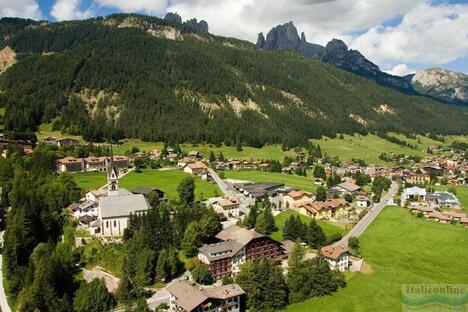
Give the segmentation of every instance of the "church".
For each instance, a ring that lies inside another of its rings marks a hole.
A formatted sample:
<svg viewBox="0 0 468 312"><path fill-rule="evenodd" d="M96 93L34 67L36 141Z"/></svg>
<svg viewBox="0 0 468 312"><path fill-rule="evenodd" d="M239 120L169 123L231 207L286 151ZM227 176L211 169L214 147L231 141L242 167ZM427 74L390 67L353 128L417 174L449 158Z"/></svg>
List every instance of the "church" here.
<svg viewBox="0 0 468 312"><path fill-rule="evenodd" d="M118 183L119 178L117 169L113 164L113 157L111 154L110 163L107 171L108 187L107 194L105 194L99 198L99 211L98 218L93 226L94 228L94 233L103 236L109 236L113 237L122 236L127 225L130 214L137 214L145 212L150 209L150 206L143 194L134 194L123 188L119 188Z"/></svg>

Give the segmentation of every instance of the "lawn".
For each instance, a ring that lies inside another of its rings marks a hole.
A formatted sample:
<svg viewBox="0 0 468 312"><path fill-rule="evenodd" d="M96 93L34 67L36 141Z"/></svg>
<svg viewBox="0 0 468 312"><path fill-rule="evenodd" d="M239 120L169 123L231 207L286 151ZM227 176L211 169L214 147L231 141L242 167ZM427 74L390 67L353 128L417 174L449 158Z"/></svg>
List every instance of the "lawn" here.
<svg viewBox="0 0 468 312"><path fill-rule="evenodd" d="M296 312L315 311L401 311L401 289L404 284L416 284L420 283L435 284L446 283L457 284L465 284L468 280L468 253L466 248L468 240L468 229L459 226L442 224L416 218L408 210L394 207L387 207L370 226L361 238L361 251L364 258L371 266L374 272L368 275L358 273L348 274L348 286L340 290L332 296L314 299L301 303L288 306L286 311Z"/></svg>
<svg viewBox="0 0 468 312"><path fill-rule="evenodd" d="M457 197L460 201L463 209L467 212L468 212L468 186L452 186L455 188ZM434 188L438 191L447 191L451 187L447 185L440 185L442 186L437 186Z"/></svg>
<svg viewBox="0 0 468 312"><path fill-rule="evenodd" d="M105 172L85 172L81 173L76 173L72 174L73 177L78 186L86 192L88 191L97 189L103 186L107 183L107 176Z"/></svg>
<svg viewBox="0 0 468 312"><path fill-rule="evenodd" d="M224 175L226 179L231 179L247 181L258 182L272 182L283 183L287 186L293 187L305 191L315 191L318 186L314 184L312 176L309 171L309 176L305 177L294 175L261 171L253 170L242 170L238 171L224 171Z"/></svg>
<svg viewBox="0 0 468 312"><path fill-rule="evenodd" d="M178 169L160 170L145 169L142 173L138 173L132 172L124 176L119 182L119 186L127 189L131 191L137 187L153 187L164 191L166 196L171 199L178 199L177 187L183 178L190 176L192 176ZM193 176L195 179L195 194L197 199L205 199L210 197L221 196L222 194L217 185L213 182L202 181L200 178Z"/></svg>
<svg viewBox="0 0 468 312"><path fill-rule="evenodd" d="M313 219L309 217L301 214L292 210L287 211L283 212L275 217L275 223L277 227L278 231L272 233L271 236L273 239L280 242L284 240L283 235L283 230L286 219L294 215L299 216L304 223L308 223ZM343 235L348 231L339 225L327 221L321 220L317 220L317 224L319 224L328 238L337 234Z"/></svg>
<svg viewBox="0 0 468 312"><path fill-rule="evenodd" d="M384 152L388 154L392 152L400 154L419 156L423 157L428 155L425 150L417 150L401 146L383 139L377 136L371 134L366 136L358 135L352 136L344 135L344 139L337 139L323 138L319 140L313 140L313 143L320 144L322 152L332 156L338 156L342 160L350 161L353 158L365 160L368 164L378 164L376 165L388 164L378 158L379 155Z"/></svg>

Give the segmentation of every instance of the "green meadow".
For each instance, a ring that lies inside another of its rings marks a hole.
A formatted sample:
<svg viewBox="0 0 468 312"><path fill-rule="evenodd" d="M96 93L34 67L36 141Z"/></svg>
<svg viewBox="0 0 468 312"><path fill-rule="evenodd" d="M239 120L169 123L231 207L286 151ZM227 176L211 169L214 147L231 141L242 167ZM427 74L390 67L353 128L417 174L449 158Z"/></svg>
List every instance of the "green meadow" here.
<svg viewBox="0 0 468 312"><path fill-rule="evenodd" d="M349 135L344 135L344 139L335 138L331 139L325 137L319 140L313 140L314 143L321 146L322 153L326 153L330 156L338 156L342 160L350 161L353 158L362 159L369 164L375 164L379 165L388 164L378 158L381 153L393 153L424 157L429 155L424 148L418 149L414 149L407 147L401 146L383 139L375 135L370 134L366 136L358 135L351 136Z"/></svg>
<svg viewBox="0 0 468 312"><path fill-rule="evenodd" d="M280 242L284 240L283 233L284 226L286 219L292 216L299 216L303 223L308 223L313 219L309 217L292 210L288 210L279 214L279 215L275 216L275 223L278 230L271 234L271 238L275 240ZM348 231L339 224L333 223L327 221L321 220L317 220L317 224L319 224L322 229L327 237L328 238L338 234L344 235Z"/></svg>
<svg viewBox="0 0 468 312"><path fill-rule="evenodd" d="M161 170L145 169L140 173L132 172L122 177L118 185L131 191L138 187L153 187L164 191L166 197L173 199L178 199L177 187L184 178L191 176L181 170L172 168L167 170L163 169ZM195 194L197 199L199 200L222 195L222 193L214 182L210 182L204 181L197 177L193 176L195 180Z"/></svg>
<svg viewBox="0 0 468 312"><path fill-rule="evenodd" d="M370 226L360 239L362 256L374 271L370 274L356 273L347 273L348 285L331 296L311 299L301 303L290 305L284 310L294 312L319 311L401 311L401 289L406 284L442 284L446 283L455 284L466 284L468 280L468 254L466 249L468 240L468 229L454 225L437 223L417 218L406 209L394 207L387 207Z"/></svg>
<svg viewBox="0 0 468 312"><path fill-rule="evenodd" d="M77 184L83 191L88 192L88 191L98 189L103 186L107 183L107 176L105 172L82 172L84 173L79 172L81 173L76 173L72 174L72 175L74 179Z"/></svg>
<svg viewBox="0 0 468 312"><path fill-rule="evenodd" d="M283 183L287 186L293 187L305 191L309 191L313 192L317 189L318 185L315 185L313 179L312 174L309 170L308 177L279 173L268 172L264 171L252 170L248 170L230 171L228 170L223 172L226 179L231 179L247 181L256 182L272 182Z"/></svg>

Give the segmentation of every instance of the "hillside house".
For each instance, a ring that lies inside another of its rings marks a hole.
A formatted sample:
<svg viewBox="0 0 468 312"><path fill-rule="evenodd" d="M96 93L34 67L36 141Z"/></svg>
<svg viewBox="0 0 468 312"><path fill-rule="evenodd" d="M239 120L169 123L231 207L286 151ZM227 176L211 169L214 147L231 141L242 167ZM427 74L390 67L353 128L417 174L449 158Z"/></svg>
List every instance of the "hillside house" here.
<svg viewBox="0 0 468 312"><path fill-rule="evenodd" d="M296 191L292 191L290 192L289 192L283 196L283 204L285 207L292 208L298 208L304 206L313 202L315 198L314 194L310 192Z"/></svg>
<svg viewBox="0 0 468 312"><path fill-rule="evenodd" d="M198 258L202 262L208 265L215 279L219 279L226 275L230 276L235 275L240 271L240 265L250 260L275 259L282 255L282 249L280 243L273 240L267 236L259 233L252 229L243 228L236 225L233 225L224 229L215 236L220 242L202 246L199 250Z"/></svg>
<svg viewBox="0 0 468 312"><path fill-rule="evenodd" d="M250 183L234 186L247 197L254 199L264 197L264 196L269 197L275 197L279 194L277 193L284 188L284 183L266 182L259 183Z"/></svg>
<svg viewBox="0 0 468 312"><path fill-rule="evenodd" d="M332 198L336 195L340 196L341 197L347 194L354 196L360 189L361 191L361 187L355 184L353 184L349 182L344 182L337 185L331 187L327 192L327 194L328 198Z"/></svg>
<svg viewBox="0 0 468 312"><path fill-rule="evenodd" d="M192 158L186 157L183 158L179 160L178 161L177 165L178 167L183 169L185 167L189 164L192 164L196 162L197 161Z"/></svg>
<svg viewBox="0 0 468 312"><path fill-rule="evenodd" d="M356 199L356 206L359 208L366 208L370 206L371 202L371 201L369 197L366 193L361 192L361 193L356 194L355 201Z"/></svg>
<svg viewBox="0 0 468 312"><path fill-rule="evenodd" d="M244 303L245 297L245 292L238 284L230 284L217 287L210 287L202 288L195 284L182 280L176 280L167 286L167 290L170 295L169 311L180 312L216 312L220 311L239 312L245 311Z"/></svg>
<svg viewBox="0 0 468 312"><path fill-rule="evenodd" d="M208 169L207 165L201 162L193 162L195 163L190 163L188 164L183 168L184 172L194 175L201 176L205 175L208 171Z"/></svg>
<svg viewBox="0 0 468 312"><path fill-rule="evenodd" d="M84 158L85 166L85 171L90 172L104 172L107 170L107 166L108 158L106 157L86 157L88 158Z"/></svg>
<svg viewBox="0 0 468 312"><path fill-rule="evenodd" d="M227 218L232 217L238 218L240 216L240 212L239 210L240 206L240 202L237 200L226 199L222 198L224 199L219 199L214 202L212 206L213 206L213 208L217 213L222 214Z"/></svg>
<svg viewBox="0 0 468 312"><path fill-rule="evenodd" d="M329 199L326 201L314 201L313 203L303 206L304 210L305 208L306 215L311 216L317 219L324 219L328 220L334 218L346 217L349 213L350 209L349 203L345 200L341 198L336 199Z"/></svg>
<svg viewBox="0 0 468 312"><path fill-rule="evenodd" d="M326 246L321 248L320 252L329 263L330 269L339 271L340 272L344 272L348 270L349 266L349 257L350 255L348 247L342 246L337 247L331 246Z"/></svg>

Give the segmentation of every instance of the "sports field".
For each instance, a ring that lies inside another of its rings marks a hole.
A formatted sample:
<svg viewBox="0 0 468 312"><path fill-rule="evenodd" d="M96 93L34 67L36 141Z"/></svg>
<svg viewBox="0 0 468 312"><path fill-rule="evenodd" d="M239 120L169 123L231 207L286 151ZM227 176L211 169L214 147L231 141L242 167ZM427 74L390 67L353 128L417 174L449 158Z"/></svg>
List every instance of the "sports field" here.
<svg viewBox="0 0 468 312"><path fill-rule="evenodd" d="M432 284L448 283L453 284L466 284L468 280L468 254L466 249L468 240L468 229L453 225L438 223L416 218L406 209L394 207L386 207L361 238L361 251L365 261L371 265L373 272L369 274L357 273L348 274L348 285L332 296L312 299L305 302L288 306L286 311L296 312L317 311L402 311L401 290L403 285L423 283Z"/></svg>
<svg viewBox="0 0 468 312"><path fill-rule="evenodd" d="M119 182L119 186L127 189L131 191L137 187L153 187L164 191L166 197L173 199L178 199L177 187L182 180L190 175L178 169L171 169L165 170L158 170L146 169L141 173L132 172L123 177ZM213 182L202 181L199 177L191 176L195 178L195 191L196 199L206 199L210 197L221 196L222 194L217 185Z"/></svg>
<svg viewBox="0 0 468 312"><path fill-rule="evenodd" d="M287 186L293 187L305 191L310 191L312 192L316 190L318 186L314 184L312 174L310 171L308 172L309 176L308 177L279 173L268 172L255 170L242 170L236 171L224 171L224 175L226 179L231 179L247 181L258 182L272 182L283 183Z"/></svg>
<svg viewBox="0 0 468 312"><path fill-rule="evenodd" d="M304 215L303 215L291 210L283 212L275 217L275 223L278 230L270 235L275 240L280 242L284 240L283 235L283 230L286 219L294 215L300 217L303 223L308 223L313 219ZM347 231L343 226L333 223L326 221L321 220L317 220L317 224L319 224L322 229L327 237L328 239L334 235L339 234L344 235Z"/></svg>

